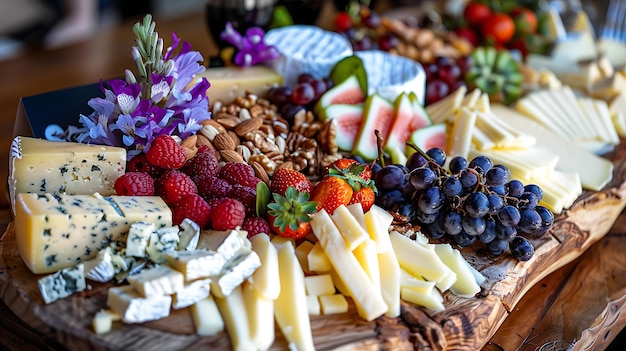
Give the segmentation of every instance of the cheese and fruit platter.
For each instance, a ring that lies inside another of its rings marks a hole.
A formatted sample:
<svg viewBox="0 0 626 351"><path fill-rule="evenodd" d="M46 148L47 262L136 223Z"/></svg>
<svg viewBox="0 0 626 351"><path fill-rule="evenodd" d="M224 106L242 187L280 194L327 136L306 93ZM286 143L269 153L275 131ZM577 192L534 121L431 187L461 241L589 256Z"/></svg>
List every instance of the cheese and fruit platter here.
<svg viewBox="0 0 626 351"><path fill-rule="evenodd" d="M543 278L577 258L607 233L626 205L626 91L625 44L597 38L584 11L577 14L575 25L566 31L560 17L548 8L511 6L507 1L471 1L460 8L460 21L452 24L443 13L412 23L353 4L335 18L333 31L310 25L286 25L266 31L255 26L240 34L229 22L220 38L233 46L221 52L222 67L204 67L202 55L173 34L168 48L149 14L132 28L137 40L131 51L137 69L100 84L102 95L84 102L94 110L66 126L49 124L44 135L15 135L11 148L8 180L13 218L0 242L0 298L30 326L55 337L67 349L182 350L204 347L219 350L379 350L481 350L524 295ZM591 43L596 51L568 55Z"/></svg>

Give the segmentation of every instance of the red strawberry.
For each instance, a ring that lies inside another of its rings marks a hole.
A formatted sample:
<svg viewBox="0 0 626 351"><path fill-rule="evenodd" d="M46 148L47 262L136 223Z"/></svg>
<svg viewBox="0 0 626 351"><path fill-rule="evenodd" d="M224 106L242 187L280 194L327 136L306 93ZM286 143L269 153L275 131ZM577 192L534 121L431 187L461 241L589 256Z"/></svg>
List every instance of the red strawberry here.
<svg viewBox="0 0 626 351"><path fill-rule="evenodd" d="M154 195L155 190L154 187L154 181L152 177L146 173L140 172L126 172L125 174L116 179L114 186L117 195L128 196L126 195L137 196L149 196Z"/></svg>
<svg viewBox="0 0 626 351"><path fill-rule="evenodd" d="M163 198L166 203L170 205L174 205L184 197L184 196L197 193L197 187L191 178L183 172L176 170L168 170L156 181L155 193Z"/></svg>
<svg viewBox="0 0 626 351"><path fill-rule="evenodd" d="M218 230L231 230L241 226L244 222L245 216L245 207L240 201L228 198L222 198L224 199L217 200L215 204L211 209L211 221L213 229Z"/></svg>
<svg viewBox="0 0 626 351"><path fill-rule="evenodd" d="M362 207L364 212L368 212L374 203L375 199L375 190L369 187L364 187L356 191L354 191L352 196L348 204L348 205L356 203L360 203Z"/></svg>
<svg viewBox="0 0 626 351"><path fill-rule="evenodd" d="M317 209L319 210L323 209L331 215L334 213L335 209L341 205L347 205L350 201L352 197L353 191L352 187L344 180L335 176L326 176L316 186L312 194L311 200L317 203Z"/></svg>
<svg viewBox="0 0 626 351"><path fill-rule="evenodd" d="M183 197L176 205L172 212L172 220L174 225L180 224L185 218L189 218L199 225L201 228L205 228L209 223L211 216L211 209L208 203L200 196L196 194L190 194Z"/></svg>
<svg viewBox="0 0 626 351"><path fill-rule="evenodd" d="M316 203L309 200L309 194L297 190L292 186L287 188L286 192L284 196L274 193L273 196L274 202L267 205L268 221L271 228L276 234L290 238L298 239L304 237L311 231L310 224L310 215L316 212Z"/></svg>
<svg viewBox="0 0 626 351"><path fill-rule="evenodd" d="M265 234L269 234L271 230L269 224L266 219L258 217L248 217L244 222L241 229L247 231L247 237L250 238L255 235L263 233Z"/></svg>
<svg viewBox="0 0 626 351"><path fill-rule="evenodd" d="M273 173L272 179L270 185L270 191L284 196L287 189L291 186L295 187L297 190L302 192L311 193L313 186L310 180L302 173L298 171L284 168L280 168Z"/></svg>
<svg viewBox="0 0 626 351"><path fill-rule="evenodd" d="M227 162L221 169L218 175L218 177L225 180L232 185L241 184L252 188L256 188L256 185L261 181L255 174L254 170L251 166L246 163L234 162Z"/></svg>
<svg viewBox="0 0 626 351"><path fill-rule="evenodd" d="M340 171L350 171L358 175L365 180L370 180L372 176L372 172L371 167L367 164L361 164L357 161L353 159L346 158L342 158L333 162L322 170L322 176L328 175L330 169L334 169Z"/></svg>
<svg viewBox="0 0 626 351"><path fill-rule="evenodd" d="M148 161L153 165L169 169L179 169L186 163L186 156L182 146L177 143L171 136L162 134L158 136L153 141L146 155Z"/></svg>

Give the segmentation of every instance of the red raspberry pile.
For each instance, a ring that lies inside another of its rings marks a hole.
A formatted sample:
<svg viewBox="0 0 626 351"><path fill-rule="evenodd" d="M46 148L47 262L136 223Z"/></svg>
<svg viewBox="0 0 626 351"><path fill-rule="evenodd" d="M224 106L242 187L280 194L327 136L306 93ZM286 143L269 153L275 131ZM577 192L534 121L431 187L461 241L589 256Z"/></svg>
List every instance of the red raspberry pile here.
<svg viewBox="0 0 626 351"><path fill-rule="evenodd" d="M249 235L255 235L261 232L269 233L269 225L265 219L255 217L256 187L261 180L256 176L253 168L245 163L228 162L221 165L214 151L207 147L200 147L196 155L188 160L185 159L183 148L170 136L160 136L153 141L149 152L134 157L128 162L126 174L118 179L114 186L118 195L139 195L144 196L157 195L162 197L172 210L174 224L178 225L187 217L206 229L229 230L238 227L249 230Z"/></svg>

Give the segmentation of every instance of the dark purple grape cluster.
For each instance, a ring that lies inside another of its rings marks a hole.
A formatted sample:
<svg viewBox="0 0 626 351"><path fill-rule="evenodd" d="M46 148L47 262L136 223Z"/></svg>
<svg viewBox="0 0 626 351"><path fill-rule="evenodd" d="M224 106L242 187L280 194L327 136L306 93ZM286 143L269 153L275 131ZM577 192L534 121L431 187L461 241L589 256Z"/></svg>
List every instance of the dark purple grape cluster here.
<svg viewBox="0 0 626 351"><path fill-rule="evenodd" d="M409 222L418 224L426 234L435 239L448 238L461 247L467 247L478 241L485 245L490 253L496 256L503 254L507 248L514 257L522 262L528 260L534 255L534 248L527 238L540 236L548 232L554 222L554 214L547 208L538 204L543 195L542 189L533 183L525 185L521 182L510 178L510 171L503 165L495 165L487 156L478 156L470 160L458 156L451 159L448 165L449 171L445 169L446 155L444 151L434 148L422 153L418 151L409 157L406 165L388 165L378 171L375 178L378 193L376 204L405 218Z"/></svg>
<svg viewBox="0 0 626 351"><path fill-rule="evenodd" d="M467 71L471 68L472 62L471 56L462 56L456 59L440 56L435 59L432 63L426 64L424 68L426 73L426 105L433 103L445 97L457 89L464 84L464 78Z"/></svg>
<svg viewBox="0 0 626 351"><path fill-rule="evenodd" d="M293 116L302 109L311 109L317 102L322 95L334 85L330 78L315 78L311 73L301 73L298 77L296 85L292 87L288 86L279 86L272 88L269 92L269 101L277 106L283 117L289 120L293 120Z"/></svg>

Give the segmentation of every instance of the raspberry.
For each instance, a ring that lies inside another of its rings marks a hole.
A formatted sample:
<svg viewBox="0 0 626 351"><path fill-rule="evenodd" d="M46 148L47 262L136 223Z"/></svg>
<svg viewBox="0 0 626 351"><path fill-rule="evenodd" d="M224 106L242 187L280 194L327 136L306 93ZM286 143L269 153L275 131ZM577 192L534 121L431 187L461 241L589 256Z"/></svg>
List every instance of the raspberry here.
<svg viewBox="0 0 626 351"><path fill-rule="evenodd" d="M229 192L228 191L227 197L235 199L240 201L244 205L246 212L246 217L253 216L256 212L256 188L252 188L239 184L235 184Z"/></svg>
<svg viewBox="0 0 626 351"><path fill-rule="evenodd" d="M155 191L154 186L154 181L152 177L146 173L140 172L127 172L115 180L114 188L117 194L123 196L153 196Z"/></svg>
<svg viewBox="0 0 626 351"><path fill-rule="evenodd" d="M240 229L247 231L247 237L250 238L255 235L262 233L269 234L271 229L269 224L266 219L258 217L250 217L246 219Z"/></svg>
<svg viewBox="0 0 626 351"><path fill-rule="evenodd" d="M198 152L194 157L187 161L182 171L189 175L193 178L205 175L213 176L217 176L219 172L219 163L215 153L213 150L208 149L207 151L203 152Z"/></svg>
<svg viewBox="0 0 626 351"><path fill-rule="evenodd" d="M212 207L211 214L211 221L213 229L218 230L231 230L243 224L245 217L245 207L240 201L228 198L224 198L217 201L214 207Z"/></svg>
<svg viewBox="0 0 626 351"><path fill-rule="evenodd" d="M127 162L126 172L141 172L149 174L152 178L156 179L160 177L165 170L161 167L155 166L149 163L145 154L140 154L135 156Z"/></svg>
<svg viewBox="0 0 626 351"><path fill-rule="evenodd" d="M232 185L239 184L254 188L256 188L256 186L261 180L257 177L255 175L254 169L246 163L232 162L227 162L222 168L219 173L218 177L225 180Z"/></svg>
<svg viewBox="0 0 626 351"><path fill-rule="evenodd" d="M198 188L198 192L201 196L207 200L214 198L225 198L233 187L225 180L212 176L203 175L198 177L193 178Z"/></svg>
<svg viewBox="0 0 626 351"><path fill-rule="evenodd" d="M186 163L186 155L181 145L180 145L170 136L162 134L157 137L152 143L146 155L148 161L153 165L169 169L179 169Z"/></svg>
<svg viewBox="0 0 626 351"><path fill-rule="evenodd" d="M183 172L176 170L168 170L157 180L155 188L155 193L163 198L164 201L169 205L174 205L185 196L191 194L197 194L197 187L191 178Z"/></svg>
<svg viewBox="0 0 626 351"><path fill-rule="evenodd" d="M211 209L208 203L200 196L196 194L190 194L183 197L177 204L172 213L173 218L172 219L174 225L179 225L185 218L189 218L199 225L201 228L205 228L209 223L211 216Z"/></svg>

